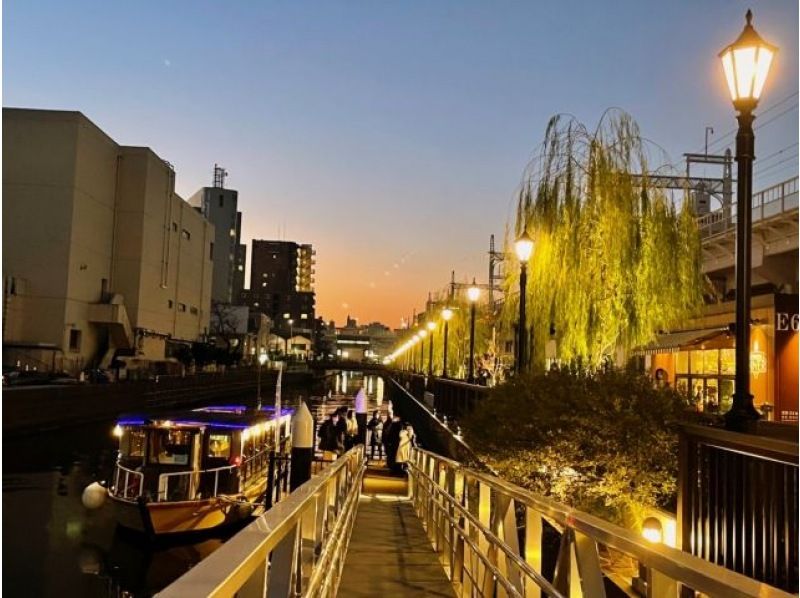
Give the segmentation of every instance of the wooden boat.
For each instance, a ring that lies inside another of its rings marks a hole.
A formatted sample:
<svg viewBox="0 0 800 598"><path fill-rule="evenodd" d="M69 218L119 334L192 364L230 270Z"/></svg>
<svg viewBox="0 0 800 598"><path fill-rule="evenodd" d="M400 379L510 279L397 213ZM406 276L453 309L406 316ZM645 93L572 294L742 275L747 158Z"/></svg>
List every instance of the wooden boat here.
<svg viewBox="0 0 800 598"><path fill-rule="evenodd" d="M201 531L236 522L251 515L262 502L267 487L270 453L277 445L281 452L288 450L291 413L284 408L278 418L271 407L255 411L242 406L219 406L187 411L154 415L132 414L121 416L113 432L120 438L118 459L108 492L120 525L153 536Z"/></svg>

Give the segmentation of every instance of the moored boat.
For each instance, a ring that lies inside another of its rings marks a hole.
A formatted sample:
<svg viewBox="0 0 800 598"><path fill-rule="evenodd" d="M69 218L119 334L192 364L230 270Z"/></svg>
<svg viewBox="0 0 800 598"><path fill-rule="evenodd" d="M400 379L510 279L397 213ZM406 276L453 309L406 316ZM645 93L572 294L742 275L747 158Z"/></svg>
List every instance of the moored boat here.
<svg viewBox="0 0 800 598"><path fill-rule="evenodd" d="M128 414L120 418L114 431L120 440L118 458L108 492L120 525L154 536L201 531L236 522L250 515L260 505L267 487L270 451L288 451L291 413L284 408L278 416L271 407L255 411L242 406L219 406L179 412L154 414Z"/></svg>

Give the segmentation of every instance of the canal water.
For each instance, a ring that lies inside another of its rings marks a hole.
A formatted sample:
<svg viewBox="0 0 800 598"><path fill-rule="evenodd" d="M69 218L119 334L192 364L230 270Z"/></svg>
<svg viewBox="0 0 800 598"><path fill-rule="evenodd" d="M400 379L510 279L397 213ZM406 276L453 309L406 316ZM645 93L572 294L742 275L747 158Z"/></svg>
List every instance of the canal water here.
<svg viewBox="0 0 800 598"><path fill-rule="evenodd" d="M109 479L116 456L116 440L111 434L115 422L110 421L57 432L51 432L23 439L3 440L3 591L7 596L44 597L148 597L159 591L216 549L235 531L198 538L190 542L150 544L141 538L118 527L108 506L95 511L86 511L81 502L82 491L90 482ZM314 388L284 391L284 405L296 405L299 397L320 396L327 394L353 396L362 386L374 406L383 400L383 380L375 376L341 373Z"/></svg>

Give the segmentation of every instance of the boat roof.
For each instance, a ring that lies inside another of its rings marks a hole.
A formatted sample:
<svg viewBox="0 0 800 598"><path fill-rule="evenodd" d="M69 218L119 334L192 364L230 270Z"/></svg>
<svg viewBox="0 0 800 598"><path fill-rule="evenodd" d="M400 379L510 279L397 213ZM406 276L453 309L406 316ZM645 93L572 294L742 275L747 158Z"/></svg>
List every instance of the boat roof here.
<svg viewBox="0 0 800 598"><path fill-rule="evenodd" d="M245 429L260 423L275 419L275 408L271 406L264 407L258 412L243 405L222 405L204 407L192 410L180 410L170 411L125 413L119 416L117 424L123 426L142 426L151 425L168 421L177 426L190 426L241 429ZM281 408L281 416L292 415L295 410L288 408Z"/></svg>

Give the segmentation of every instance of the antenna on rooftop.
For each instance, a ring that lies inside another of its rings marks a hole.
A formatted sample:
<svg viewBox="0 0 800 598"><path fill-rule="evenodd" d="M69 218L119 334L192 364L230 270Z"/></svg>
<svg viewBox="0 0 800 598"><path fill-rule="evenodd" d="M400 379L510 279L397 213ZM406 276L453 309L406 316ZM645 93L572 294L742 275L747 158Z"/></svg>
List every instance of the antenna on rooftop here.
<svg viewBox="0 0 800 598"><path fill-rule="evenodd" d="M215 188L224 189L224 179L228 176L228 172L222 167L215 163L214 168L213 187Z"/></svg>

